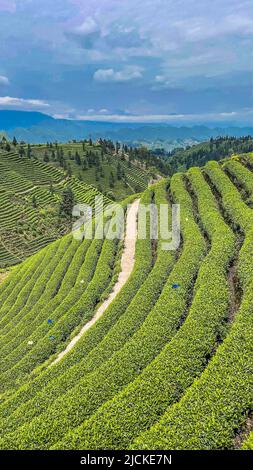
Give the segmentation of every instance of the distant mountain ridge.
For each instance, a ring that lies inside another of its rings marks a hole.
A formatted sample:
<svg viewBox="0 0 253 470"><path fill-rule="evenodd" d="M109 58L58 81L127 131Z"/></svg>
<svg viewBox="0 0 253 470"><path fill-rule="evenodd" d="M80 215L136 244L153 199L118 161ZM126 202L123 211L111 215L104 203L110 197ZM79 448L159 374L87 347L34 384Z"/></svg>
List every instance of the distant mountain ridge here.
<svg viewBox="0 0 253 470"><path fill-rule="evenodd" d="M161 123L122 123L57 119L45 114L37 112L6 110L0 110L0 131L5 131L11 139L14 135L19 140L24 140L31 143L39 143L58 140L62 142L66 142L73 139L82 139L91 137L92 139L105 138L138 145L148 143L152 144L153 148L158 141L160 147L163 142L180 142L185 140L202 141L207 140L212 137L223 136L232 136L239 137L247 135L253 135L253 127L241 127L237 126L219 127L210 127L205 125L173 126L169 124Z"/></svg>
<svg viewBox="0 0 253 470"><path fill-rule="evenodd" d="M34 112L10 110L0 110L0 130L12 130L18 127L22 128L26 128L40 124L44 121L50 122L55 120L51 116L38 112Z"/></svg>

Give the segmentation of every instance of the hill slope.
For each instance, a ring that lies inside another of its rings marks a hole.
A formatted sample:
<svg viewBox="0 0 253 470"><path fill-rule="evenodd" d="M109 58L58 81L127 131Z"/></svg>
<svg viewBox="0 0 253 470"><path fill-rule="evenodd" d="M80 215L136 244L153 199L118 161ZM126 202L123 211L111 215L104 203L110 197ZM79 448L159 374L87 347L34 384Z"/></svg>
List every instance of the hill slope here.
<svg viewBox="0 0 253 470"><path fill-rule="evenodd" d="M94 186L106 195L109 193L110 197L117 200L121 200L134 193L142 191L147 187L148 183L152 176L152 172L136 159L129 160L123 152L116 153L114 145L111 141L102 141L95 143L85 141L62 144L46 145L31 145L31 154L42 161L48 161L56 167L60 166L66 169L70 174L75 176L81 181Z"/></svg>
<svg viewBox="0 0 253 470"><path fill-rule="evenodd" d="M64 192L67 188L71 188L73 195L73 203L86 203L94 207L95 196L102 194L92 186L80 181L73 176L68 176L63 170L24 155L21 156L15 151L0 151L0 268L17 263L39 250L50 242L68 232L71 226L71 218L60 215L60 207ZM104 196L104 203L108 204L111 200Z"/></svg>
<svg viewBox="0 0 253 470"><path fill-rule="evenodd" d="M185 149L175 149L167 155L166 160L168 168L168 173L171 174L178 171L185 171L192 166L202 166L210 160L216 160L220 161L221 159L226 158L238 153L241 154L251 152L253 151L253 138L246 135L240 138L224 136L226 137L219 137L215 139L211 138L209 141L194 145Z"/></svg>
<svg viewBox="0 0 253 470"><path fill-rule="evenodd" d="M117 239L95 239L78 242L68 235L50 245L24 262L1 283L0 290L0 369L2 401L0 405L0 449L233 449L239 447L245 438L244 426L253 410L253 325L252 321L253 299L252 265L253 245L253 214L251 206L253 191L253 161L250 155L231 159L220 165L214 161L207 163L203 169L191 168L186 174L174 174L170 181L163 181L146 189L141 198L142 205L154 202L159 205L168 202L168 219L171 224L173 202L181 205L181 244L177 251L163 251L164 240L137 239L135 246L135 266L127 282L99 319L82 335L73 348L54 365L49 367L86 323L92 319L117 282L124 241ZM122 203L124 208L137 197L133 196Z"/></svg>
<svg viewBox="0 0 253 470"><path fill-rule="evenodd" d="M16 128L28 128L34 126L41 125L45 120L49 126L49 123L54 121L54 119L48 115L38 112L32 112L12 110L0 110L0 130L10 131Z"/></svg>

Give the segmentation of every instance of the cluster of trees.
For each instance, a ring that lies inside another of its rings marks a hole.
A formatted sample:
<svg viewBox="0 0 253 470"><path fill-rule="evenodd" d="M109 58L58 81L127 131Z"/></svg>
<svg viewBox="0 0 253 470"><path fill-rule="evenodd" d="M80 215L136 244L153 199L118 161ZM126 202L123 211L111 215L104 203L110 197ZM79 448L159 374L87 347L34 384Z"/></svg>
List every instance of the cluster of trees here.
<svg viewBox="0 0 253 470"><path fill-rule="evenodd" d="M71 175L71 166L68 162L69 160L73 161L83 170L87 170L88 168L95 167L100 171L101 162L99 156L97 152L92 150L86 150L85 145L86 141L82 141L84 154L82 155L77 151L73 152L73 154L71 150L68 151L67 155L65 155L63 147L60 147L57 143L53 144L47 144L47 148L44 153L44 157L43 158L44 162L58 162L61 167L67 170L68 174ZM102 157L103 160L103 154Z"/></svg>
<svg viewBox="0 0 253 470"><path fill-rule="evenodd" d="M184 171L193 166L204 166L208 161L213 160L217 161L230 156L236 153L244 153L253 151L253 138L249 135L244 137L219 137L215 139L211 138L208 142L201 143L185 149L178 148L171 151L164 159L167 165L167 174L171 175L178 171Z"/></svg>
<svg viewBox="0 0 253 470"><path fill-rule="evenodd" d="M75 203L73 191L72 192L71 188L66 188L63 190L62 197L60 204L59 212L60 216L66 216L71 218L72 216L72 212L74 204Z"/></svg>
<svg viewBox="0 0 253 470"><path fill-rule="evenodd" d="M47 144L47 148L44 153L44 162L58 162L67 172L70 177L72 173L70 164L66 161L75 161L78 167L80 167L79 178L82 179L81 170L85 171L91 168L95 168L95 178L98 182L100 179L105 177L103 162L111 163L112 152L119 153L120 145L116 142L115 147L112 141L99 141L100 150L92 148L93 143L90 139L89 141L84 141L78 142L83 144L83 155L80 155L79 151L72 152L70 149L65 157L63 146L61 148L57 143L53 144ZM115 172L111 171L109 175L109 184L110 188L114 188L116 180L125 180L125 172L119 158ZM130 164L133 159L132 154L129 160ZM121 155L122 160L126 159ZM89 146L87 149L87 143Z"/></svg>
<svg viewBox="0 0 253 470"><path fill-rule="evenodd" d="M65 156L63 147L57 142L47 142L43 158L44 162L58 162L60 166L66 170L70 177L72 173L69 160L75 161L81 170L86 170L95 166L95 176L97 181L104 176L102 164L104 161L110 164L112 156L119 156L119 161L116 172L110 174L110 187L114 187L114 183L116 179L121 180L125 179L124 170L120 164L120 160L126 161L129 167L133 165L145 169L152 167L167 175L167 168L162 155L157 155L149 150L145 147L138 148L110 140L100 139L96 142L97 148L95 148L94 143L91 139L86 139L79 141L72 141L72 143L78 143L82 145L82 155L76 150L73 154L70 149ZM22 158L25 156L29 158L36 157L30 144L23 142L18 143L15 136L12 142L8 142L5 137L2 138L1 147L5 150L10 152L13 146Z"/></svg>
<svg viewBox="0 0 253 470"><path fill-rule="evenodd" d="M166 175L167 170L166 165L163 159L163 154L161 155L157 154L143 146L141 147L134 147L130 145L124 144L117 142L114 143L112 140L101 139L100 138L98 142L101 147L104 153L114 154L119 155L128 162L129 168L134 161L135 165L139 165L141 169L146 169L152 167L154 167Z"/></svg>
<svg viewBox="0 0 253 470"><path fill-rule="evenodd" d="M141 147L135 148L132 147L128 148L130 162L133 160L139 161L143 168L145 169L153 167L157 169L164 174L167 174L167 170L165 161L164 160L161 156L155 154L150 150L145 147Z"/></svg>
<svg viewBox="0 0 253 470"><path fill-rule="evenodd" d="M98 182L104 175L103 162L112 163L112 158L118 156L117 168L116 172L111 171L109 178L109 184L112 189L116 180L122 180L126 182L124 169L121 164L121 160L128 164L129 169L133 166L154 171L158 170L165 175L171 175L178 171L184 171L193 166L203 166L208 160L220 160L235 153L245 153L253 151L253 138L250 136L242 137L225 137L211 138L208 142L204 142L187 148L177 148L168 153L163 149L152 151L143 146L141 147L136 147L107 139L100 139L94 144L91 138L78 141L72 141L72 143L78 143L82 145L82 155L77 151L73 152L69 150L67 155L64 154L64 150L62 146L56 142L52 143L47 142L43 158L45 162L58 162L61 167L71 176L72 172L69 160L75 161L80 168L80 180L81 178L81 172L91 168L95 168L95 177ZM29 158L34 157L31 145L24 142L19 143L15 137L14 137L11 143L3 136L0 143L0 148L8 152L13 149L19 152L20 157L25 156Z"/></svg>
<svg viewBox="0 0 253 470"><path fill-rule="evenodd" d="M6 151L9 152L12 150L16 151L19 153L20 157L24 157L25 156L29 158L33 157L32 156L32 150L31 145L24 142L23 141L19 143L15 137L16 136L14 136L12 141L8 141L4 135L1 140L0 147L1 149Z"/></svg>
<svg viewBox="0 0 253 470"><path fill-rule="evenodd" d="M1 149L6 151L9 152L11 151L13 145L15 148L18 144L18 143L15 137L14 137L12 142L9 142L4 135L3 135L1 139L0 146Z"/></svg>

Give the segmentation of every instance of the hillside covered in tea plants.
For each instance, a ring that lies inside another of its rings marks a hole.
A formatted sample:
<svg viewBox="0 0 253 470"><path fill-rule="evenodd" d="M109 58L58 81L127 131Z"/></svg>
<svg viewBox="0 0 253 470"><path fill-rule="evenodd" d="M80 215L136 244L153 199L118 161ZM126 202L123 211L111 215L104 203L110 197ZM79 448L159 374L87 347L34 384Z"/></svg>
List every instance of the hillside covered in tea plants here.
<svg viewBox="0 0 253 470"><path fill-rule="evenodd" d="M115 221L108 215L103 238L77 240L70 234L65 234L16 266L0 285L0 449L185 449L205 450L253 448L253 303L253 155L248 153L219 162L211 161L201 168L194 167L148 186L146 181L141 194L131 195L121 201L126 217L126 231L136 223L136 217L128 218L127 204L168 204L168 219L171 226L173 204L180 204L181 242L176 251L166 251L162 248L168 239L141 239L136 232L130 249L134 262L116 295L112 294L122 275L122 262L128 241L120 221L121 237L105 238ZM97 191L86 186L85 177L79 178L76 172L79 165L75 152L82 153L72 143L72 150L62 147L63 152L71 151L67 167L62 169L51 163L54 147L26 147L25 151L36 154L36 160L10 151L1 152L1 167L7 176L1 179L2 208L9 193L17 189L15 211L26 194L34 194L38 205L41 197L59 197L58 187L71 184L73 192L85 198ZM130 162L135 182L146 175L146 169L134 170L134 162ZM121 165L127 175L128 163L122 161ZM148 235L151 227L147 216L146 228ZM94 236L100 226L92 225ZM102 306L104 314L96 315ZM83 174L95 168L83 169ZM0 218L1 231L5 226Z"/></svg>
<svg viewBox="0 0 253 470"><path fill-rule="evenodd" d="M45 144L31 145L22 143L18 145L18 151L21 155L25 155L64 170L69 177L74 176L80 181L95 187L101 192L114 200L121 200L131 194L143 191L147 186L150 180L165 169L165 165L160 158L154 155L145 148L137 149L107 140L100 139L94 143L91 139L79 141L72 141L64 144L59 142Z"/></svg>
<svg viewBox="0 0 253 470"><path fill-rule="evenodd" d="M152 179L157 177L157 169L151 166L152 162L140 161L141 152L127 154L110 142L102 141L96 144L89 141L64 144L31 145L23 143L18 143L15 138L12 143L3 139L0 145L0 269L16 264L38 251L49 243L70 231L72 220L71 215L74 204L87 204L94 208L96 196L102 195L104 206L115 200L121 200L130 195L144 190Z"/></svg>
<svg viewBox="0 0 253 470"><path fill-rule="evenodd" d="M95 196L102 195L95 187L80 181L74 176L69 176L64 170L20 154L11 150L6 151L2 149L0 153L0 268L13 265L18 263L69 231L71 227L71 215L74 204L85 203L94 208ZM104 195L104 205L112 201Z"/></svg>

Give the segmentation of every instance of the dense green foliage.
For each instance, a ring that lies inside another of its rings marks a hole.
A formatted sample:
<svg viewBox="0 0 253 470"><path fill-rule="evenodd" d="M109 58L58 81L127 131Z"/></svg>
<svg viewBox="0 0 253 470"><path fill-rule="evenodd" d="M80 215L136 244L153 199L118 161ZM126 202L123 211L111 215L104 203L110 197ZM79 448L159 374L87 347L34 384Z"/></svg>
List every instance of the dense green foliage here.
<svg viewBox="0 0 253 470"><path fill-rule="evenodd" d="M198 173L192 175L196 188L200 189L200 198L201 214L208 230L214 239L212 248L202 265L199 272L192 304L185 322L178 332L156 358L134 382L119 395L115 395L113 401L109 402L73 433L56 446L71 448L124 448L129 446L133 438L139 434L141 430L151 425L166 408L167 404L178 400L184 390L203 369L206 357L210 355L218 337L223 335L222 324L226 317L228 306L228 289L226 285L226 268L233 254L235 242L233 234L220 217L211 193L205 188L205 184ZM182 213L182 222L187 214L186 228L191 231L197 246L199 246L199 239L189 218L190 212ZM178 178L172 178L171 187L173 192L183 194L183 189ZM217 265L217 259L220 259L222 253L224 264ZM194 245L191 241L191 255L194 260ZM180 288L184 287L185 279L180 281ZM214 281L210 290L210 274ZM216 289L224 281L224 289ZM214 302L218 304L218 308L213 310ZM220 236L224 237L224 242L220 244ZM185 199L184 208L188 207ZM124 428L124 434L119 430ZM208 214L205 207L209 207ZM175 312L173 307L170 313ZM171 326L171 320L167 322Z"/></svg>
<svg viewBox="0 0 253 470"><path fill-rule="evenodd" d="M119 200L124 198L131 194L145 190L152 175L158 172L156 168L160 160L145 149L134 149L109 141L100 139L97 143L89 140L79 142L75 141L64 144L57 143L44 145L32 145L30 148L23 144L20 147L25 155L27 152L27 148L29 148L32 156L57 168L61 168L70 176L75 176L79 181L93 186L105 195L113 199Z"/></svg>
<svg viewBox="0 0 253 470"><path fill-rule="evenodd" d="M184 174L180 173L147 188L140 196L134 195L121 202L126 213L127 204L140 197L142 205L165 203L170 227L172 220L172 203L180 204L181 244L177 251L164 251L164 242L170 241L170 236L151 240L150 213L146 221L148 238L136 240L135 263L129 279L101 316L80 338L72 349L57 363L52 363L88 321L93 318L98 308L109 295L119 276L124 241L118 238L108 239L104 236L115 224L109 216L103 238L78 241L68 234L53 242L14 268L0 284L0 449L234 449L244 440L243 448L252 449L252 436L245 434L245 425L250 419L253 408L253 286L252 279L253 225L252 196L253 192L252 155L241 154L221 162L211 161L202 168L192 168ZM48 178L46 167L56 173L46 184L61 187L58 197L58 210L62 201L64 208L60 216L65 220L72 197L87 198L87 186L73 175L76 167L82 165L83 153L75 154L71 170L58 162L34 160L34 147L25 147L26 155L13 154L12 159L28 172L30 163L44 171L42 178ZM27 192L39 177L34 173L31 177L3 179L6 193L22 182ZM115 152L115 158L120 158L122 149L106 140L97 144L104 153ZM92 142L72 144L82 146L85 153ZM68 179L53 183L57 173ZM218 142L228 152L228 140ZM94 234L101 229L94 222L91 226ZM89 164L96 159L95 154L88 154ZM1 161L4 167L7 154L3 152ZM116 168L117 175L122 177L121 168ZM158 212L158 224L162 216L161 208ZM56 146L46 146L50 153ZM35 213L38 201L33 199ZM130 150L124 147L125 156Z"/></svg>
<svg viewBox="0 0 253 470"><path fill-rule="evenodd" d="M233 446L234 430L239 428L243 424L245 415L252 406L253 398L253 384L252 380L253 360L253 336L252 313L252 272L249 261L252 257L253 251L252 237L253 229L253 213L242 201L237 191L215 163L209 163L206 168L207 173L220 193L223 206L235 224L239 226L245 233L246 237L239 256L239 266L238 273L244 293L240 309L232 326L231 330L200 378L196 380L179 403L170 408L155 426L136 441L136 447L149 448L191 449L213 449L228 448Z"/></svg>
<svg viewBox="0 0 253 470"><path fill-rule="evenodd" d="M245 450L253 450L253 432L251 432L251 433L248 438L247 438L243 444L242 449Z"/></svg>
<svg viewBox="0 0 253 470"><path fill-rule="evenodd" d="M94 208L95 204L95 197L101 194L97 189L80 181L76 178L68 176L64 170L45 163L31 156L18 154L16 145L14 149L8 152L0 148L0 268L8 267L21 261L69 231L72 225L71 216L73 203L85 203ZM104 204L111 202L109 198L104 197Z"/></svg>
<svg viewBox="0 0 253 470"><path fill-rule="evenodd" d="M250 135L245 137L225 137L211 138L210 141L204 142L185 149L181 149L179 148L175 149L165 157L168 158L167 163L168 173L172 174L176 171L184 171L193 166L203 166L207 162L211 160L220 160L226 157L229 157L234 154L238 153L253 152L253 139Z"/></svg>

